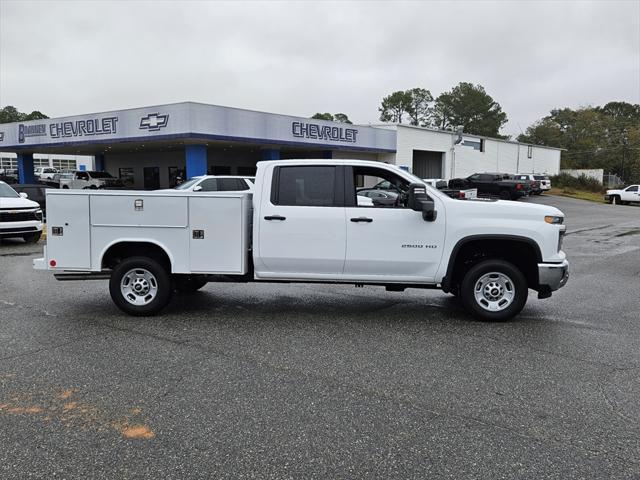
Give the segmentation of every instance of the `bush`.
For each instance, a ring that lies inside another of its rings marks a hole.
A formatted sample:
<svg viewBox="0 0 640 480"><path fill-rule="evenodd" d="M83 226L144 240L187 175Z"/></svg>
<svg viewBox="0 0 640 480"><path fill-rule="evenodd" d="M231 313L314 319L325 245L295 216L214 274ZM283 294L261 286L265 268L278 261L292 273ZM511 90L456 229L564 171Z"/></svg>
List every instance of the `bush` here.
<svg viewBox="0 0 640 480"><path fill-rule="evenodd" d="M561 188L587 191L599 193L604 193L604 188L602 184L595 179L582 175L578 177L575 177L565 173L563 173L551 177L552 186Z"/></svg>

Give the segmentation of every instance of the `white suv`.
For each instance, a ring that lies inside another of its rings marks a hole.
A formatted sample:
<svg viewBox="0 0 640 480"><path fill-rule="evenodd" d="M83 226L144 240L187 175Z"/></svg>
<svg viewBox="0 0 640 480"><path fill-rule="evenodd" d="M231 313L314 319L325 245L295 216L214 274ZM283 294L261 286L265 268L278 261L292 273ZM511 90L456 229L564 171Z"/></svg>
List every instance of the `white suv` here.
<svg viewBox="0 0 640 480"><path fill-rule="evenodd" d="M18 194L14 189L4 182L0 180L0 238L21 237L28 243L35 243L40 239L42 232L42 211L38 203L27 199L25 194Z"/></svg>

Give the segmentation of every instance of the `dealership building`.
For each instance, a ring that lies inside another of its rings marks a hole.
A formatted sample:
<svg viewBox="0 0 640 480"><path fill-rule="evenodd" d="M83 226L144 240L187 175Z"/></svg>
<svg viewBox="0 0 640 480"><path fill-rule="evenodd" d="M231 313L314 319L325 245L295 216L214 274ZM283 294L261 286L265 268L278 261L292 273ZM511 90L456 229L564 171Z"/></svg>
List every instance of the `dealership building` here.
<svg viewBox="0 0 640 480"><path fill-rule="evenodd" d="M89 156L94 158L91 168L108 172L137 189L153 189L173 186L178 179L207 174L222 175L253 175L260 160L304 158L312 159L323 158L365 159L395 164L423 178L443 178L464 177L476 172L532 173L558 174L560 167L560 149L551 148L455 132L430 129L399 124L355 125L189 102L17 123L0 124L0 157L16 163L19 171L20 181L26 183L33 181L33 167L63 156L83 159Z"/></svg>

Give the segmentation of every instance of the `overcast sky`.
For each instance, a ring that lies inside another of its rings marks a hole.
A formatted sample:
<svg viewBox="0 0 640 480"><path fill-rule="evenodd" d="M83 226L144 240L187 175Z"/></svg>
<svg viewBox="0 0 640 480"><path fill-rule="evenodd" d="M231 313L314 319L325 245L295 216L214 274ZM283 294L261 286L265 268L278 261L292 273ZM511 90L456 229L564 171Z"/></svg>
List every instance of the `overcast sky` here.
<svg viewBox="0 0 640 480"><path fill-rule="evenodd" d="M510 118L504 133L517 134L554 107L596 105L616 100L640 103L640 1L532 1L352 2L76 1L26 1L0 0L0 106L14 105L21 111L39 110L52 117L183 101L193 101L308 117L317 111L344 112L356 123L378 123L378 107L383 96L390 92L415 87L428 88L434 96L463 81L482 84Z"/></svg>

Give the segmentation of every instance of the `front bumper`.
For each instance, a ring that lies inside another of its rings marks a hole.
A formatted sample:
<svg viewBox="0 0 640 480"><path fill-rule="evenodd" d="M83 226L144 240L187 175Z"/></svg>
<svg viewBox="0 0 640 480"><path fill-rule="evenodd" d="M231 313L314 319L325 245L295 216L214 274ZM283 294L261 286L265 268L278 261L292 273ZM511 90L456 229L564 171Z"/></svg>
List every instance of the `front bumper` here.
<svg viewBox="0 0 640 480"><path fill-rule="evenodd" d="M569 263L566 259L560 263L538 263L538 273L539 293L549 293L557 290L563 287L567 282L569 278Z"/></svg>

